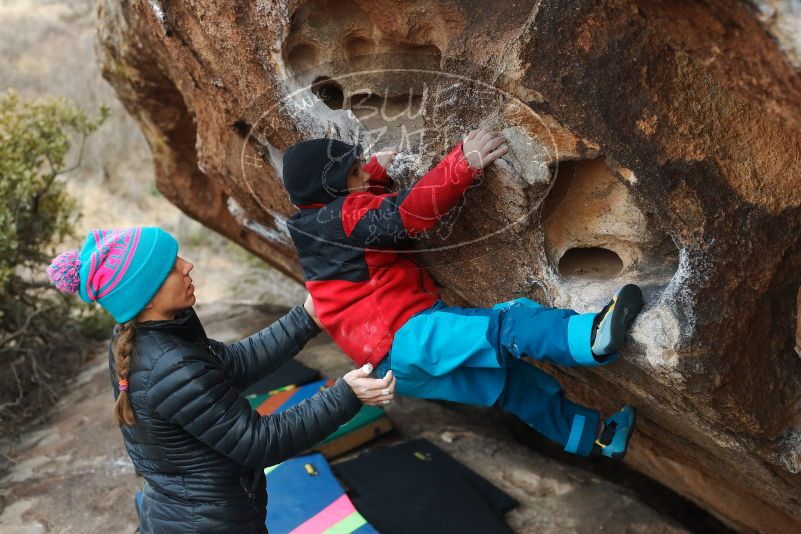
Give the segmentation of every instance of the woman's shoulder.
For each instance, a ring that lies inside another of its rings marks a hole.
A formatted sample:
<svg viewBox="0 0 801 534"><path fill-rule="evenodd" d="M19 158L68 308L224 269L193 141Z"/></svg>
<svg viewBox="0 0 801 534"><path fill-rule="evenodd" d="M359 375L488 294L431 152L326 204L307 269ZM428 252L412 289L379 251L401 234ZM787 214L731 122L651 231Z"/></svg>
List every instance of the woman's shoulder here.
<svg viewBox="0 0 801 534"><path fill-rule="evenodd" d="M172 359L191 359L202 357L204 353L202 341L193 341L156 330L146 330L137 334L134 346L135 351L142 361L149 360L153 365L166 355L170 355Z"/></svg>

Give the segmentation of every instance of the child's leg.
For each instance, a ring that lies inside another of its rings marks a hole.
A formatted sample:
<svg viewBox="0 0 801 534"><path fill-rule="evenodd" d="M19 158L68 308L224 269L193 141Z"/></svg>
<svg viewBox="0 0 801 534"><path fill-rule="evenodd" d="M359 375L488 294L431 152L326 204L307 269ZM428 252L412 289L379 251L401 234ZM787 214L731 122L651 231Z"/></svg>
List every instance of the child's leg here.
<svg viewBox="0 0 801 534"><path fill-rule="evenodd" d="M397 394L423 398L444 400L489 406L495 403L506 381L507 360L520 358L524 355L565 365L577 365L588 359L594 366L611 360L594 359L590 350L590 332L594 314L579 315L569 310L542 307L528 299L520 299L489 308L472 308L450 307L441 302L413 316L395 334L388 361L398 381ZM581 343L580 351L576 346Z"/></svg>
<svg viewBox="0 0 801 534"><path fill-rule="evenodd" d="M504 386L507 370L495 345L491 344L486 335L492 310L488 309L452 308L439 302L431 308L414 315L395 334L390 352L377 367L381 377L391 367L397 380L396 394L421 398L444 400L491 407L496 401Z"/></svg>
<svg viewBox="0 0 801 534"><path fill-rule="evenodd" d="M590 348L595 314L578 314L571 310L543 307L528 299L523 298L499 304L491 309L450 307L441 302L411 317L395 334L390 352L393 372L398 380L398 394L484 405L493 405L504 386L507 361L525 356L566 366L606 364L614 360L617 354L595 356ZM453 373L457 370L470 369L469 373Z"/></svg>
<svg viewBox="0 0 801 534"><path fill-rule="evenodd" d="M586 366L604 365L615 360L618 354L596 356L591 349L592 332L596 313L577 314L574 310L544 307L526 298L520 298L515 300L498 304L494 308L489 327L488 336L507 359L528 356L539 361L545 361L566 367L579 365Z"/></svg>
<svg viewBox="0 0 801 534"><path fill-rule="evenodd" d="M521 360L512 359L508 363L506 384L497 401L497 405L516 416L534 429L553 441L563 446L565 451L583 456L590 456L596 436L601 415L596 411L574 403L565 398L563 390L555 379L543 371Z"/></svg>

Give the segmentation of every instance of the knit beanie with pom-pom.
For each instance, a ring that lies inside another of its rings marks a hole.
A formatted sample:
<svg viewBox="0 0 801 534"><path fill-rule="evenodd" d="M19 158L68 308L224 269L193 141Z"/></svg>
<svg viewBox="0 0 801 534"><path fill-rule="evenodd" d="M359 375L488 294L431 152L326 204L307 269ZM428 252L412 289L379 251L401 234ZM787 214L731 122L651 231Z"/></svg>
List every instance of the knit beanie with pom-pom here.
<svg viewBox="0 0 801 534"><path fill-rule="evenodd" d="M158 291L173 267L177 256L178 244L174 237L159 227L135 227L115 230L94 230L89 233L80 251L72 250L63 253L56 258L47 269L50 280L61 291L67 293L78 293L85 302L97 302L121 324L137 316L152 299Z"/></svg>

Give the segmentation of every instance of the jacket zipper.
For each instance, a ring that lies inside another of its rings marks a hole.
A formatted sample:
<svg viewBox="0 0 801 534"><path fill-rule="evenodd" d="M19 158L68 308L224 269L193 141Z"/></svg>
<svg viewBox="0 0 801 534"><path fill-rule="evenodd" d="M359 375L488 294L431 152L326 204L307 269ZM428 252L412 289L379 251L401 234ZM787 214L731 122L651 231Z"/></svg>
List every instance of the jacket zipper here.
<svg viewBox="0 0 801 534"><path fill-rule="evenodd" d="M210 355L212 355L216 362L222 367L222 363L223 363L221 359L216 353L210 344L206 341L203 343L205 344L205 348Z"/></svg>

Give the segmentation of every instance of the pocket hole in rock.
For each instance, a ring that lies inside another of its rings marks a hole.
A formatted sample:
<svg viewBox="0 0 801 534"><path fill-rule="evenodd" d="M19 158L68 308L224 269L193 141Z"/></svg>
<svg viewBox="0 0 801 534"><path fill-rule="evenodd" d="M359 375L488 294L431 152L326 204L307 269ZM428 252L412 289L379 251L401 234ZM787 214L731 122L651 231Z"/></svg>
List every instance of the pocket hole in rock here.
<svg viewBox="0 0 801 534"><path fill-rule="evenodd" d="M327 77L318 77L312 84L311 89L312 93L316 96L331 109L338 110L343 108L344 100L344 95L342 87L335 81Z"/></svg>
<svg viewBox="0 0 801 534"><path fill-rule="evenodd" d="M617 276L623 269L624 265L619 255L611 250L599 247L577 247L568 249L560 259L558 265L559 272L564 278L571 279L581 278L586 279L611 279Z"/></svg>
<svg viewBox="0 0 801 534"><path fill-rule="evenodd" d="M294 47L288 54L287 59L294 72L302 72L315 66L319 61L319 55L316 47L307 43L303 43Z"/></svg>
<svg viewBox="0 0 801 534"><path fill-rule="evenodd" d="M374 50L374 44L369 40L362 37L355 37L346 42L345 48L347 56L351 58L373 54Z"/></svg>

